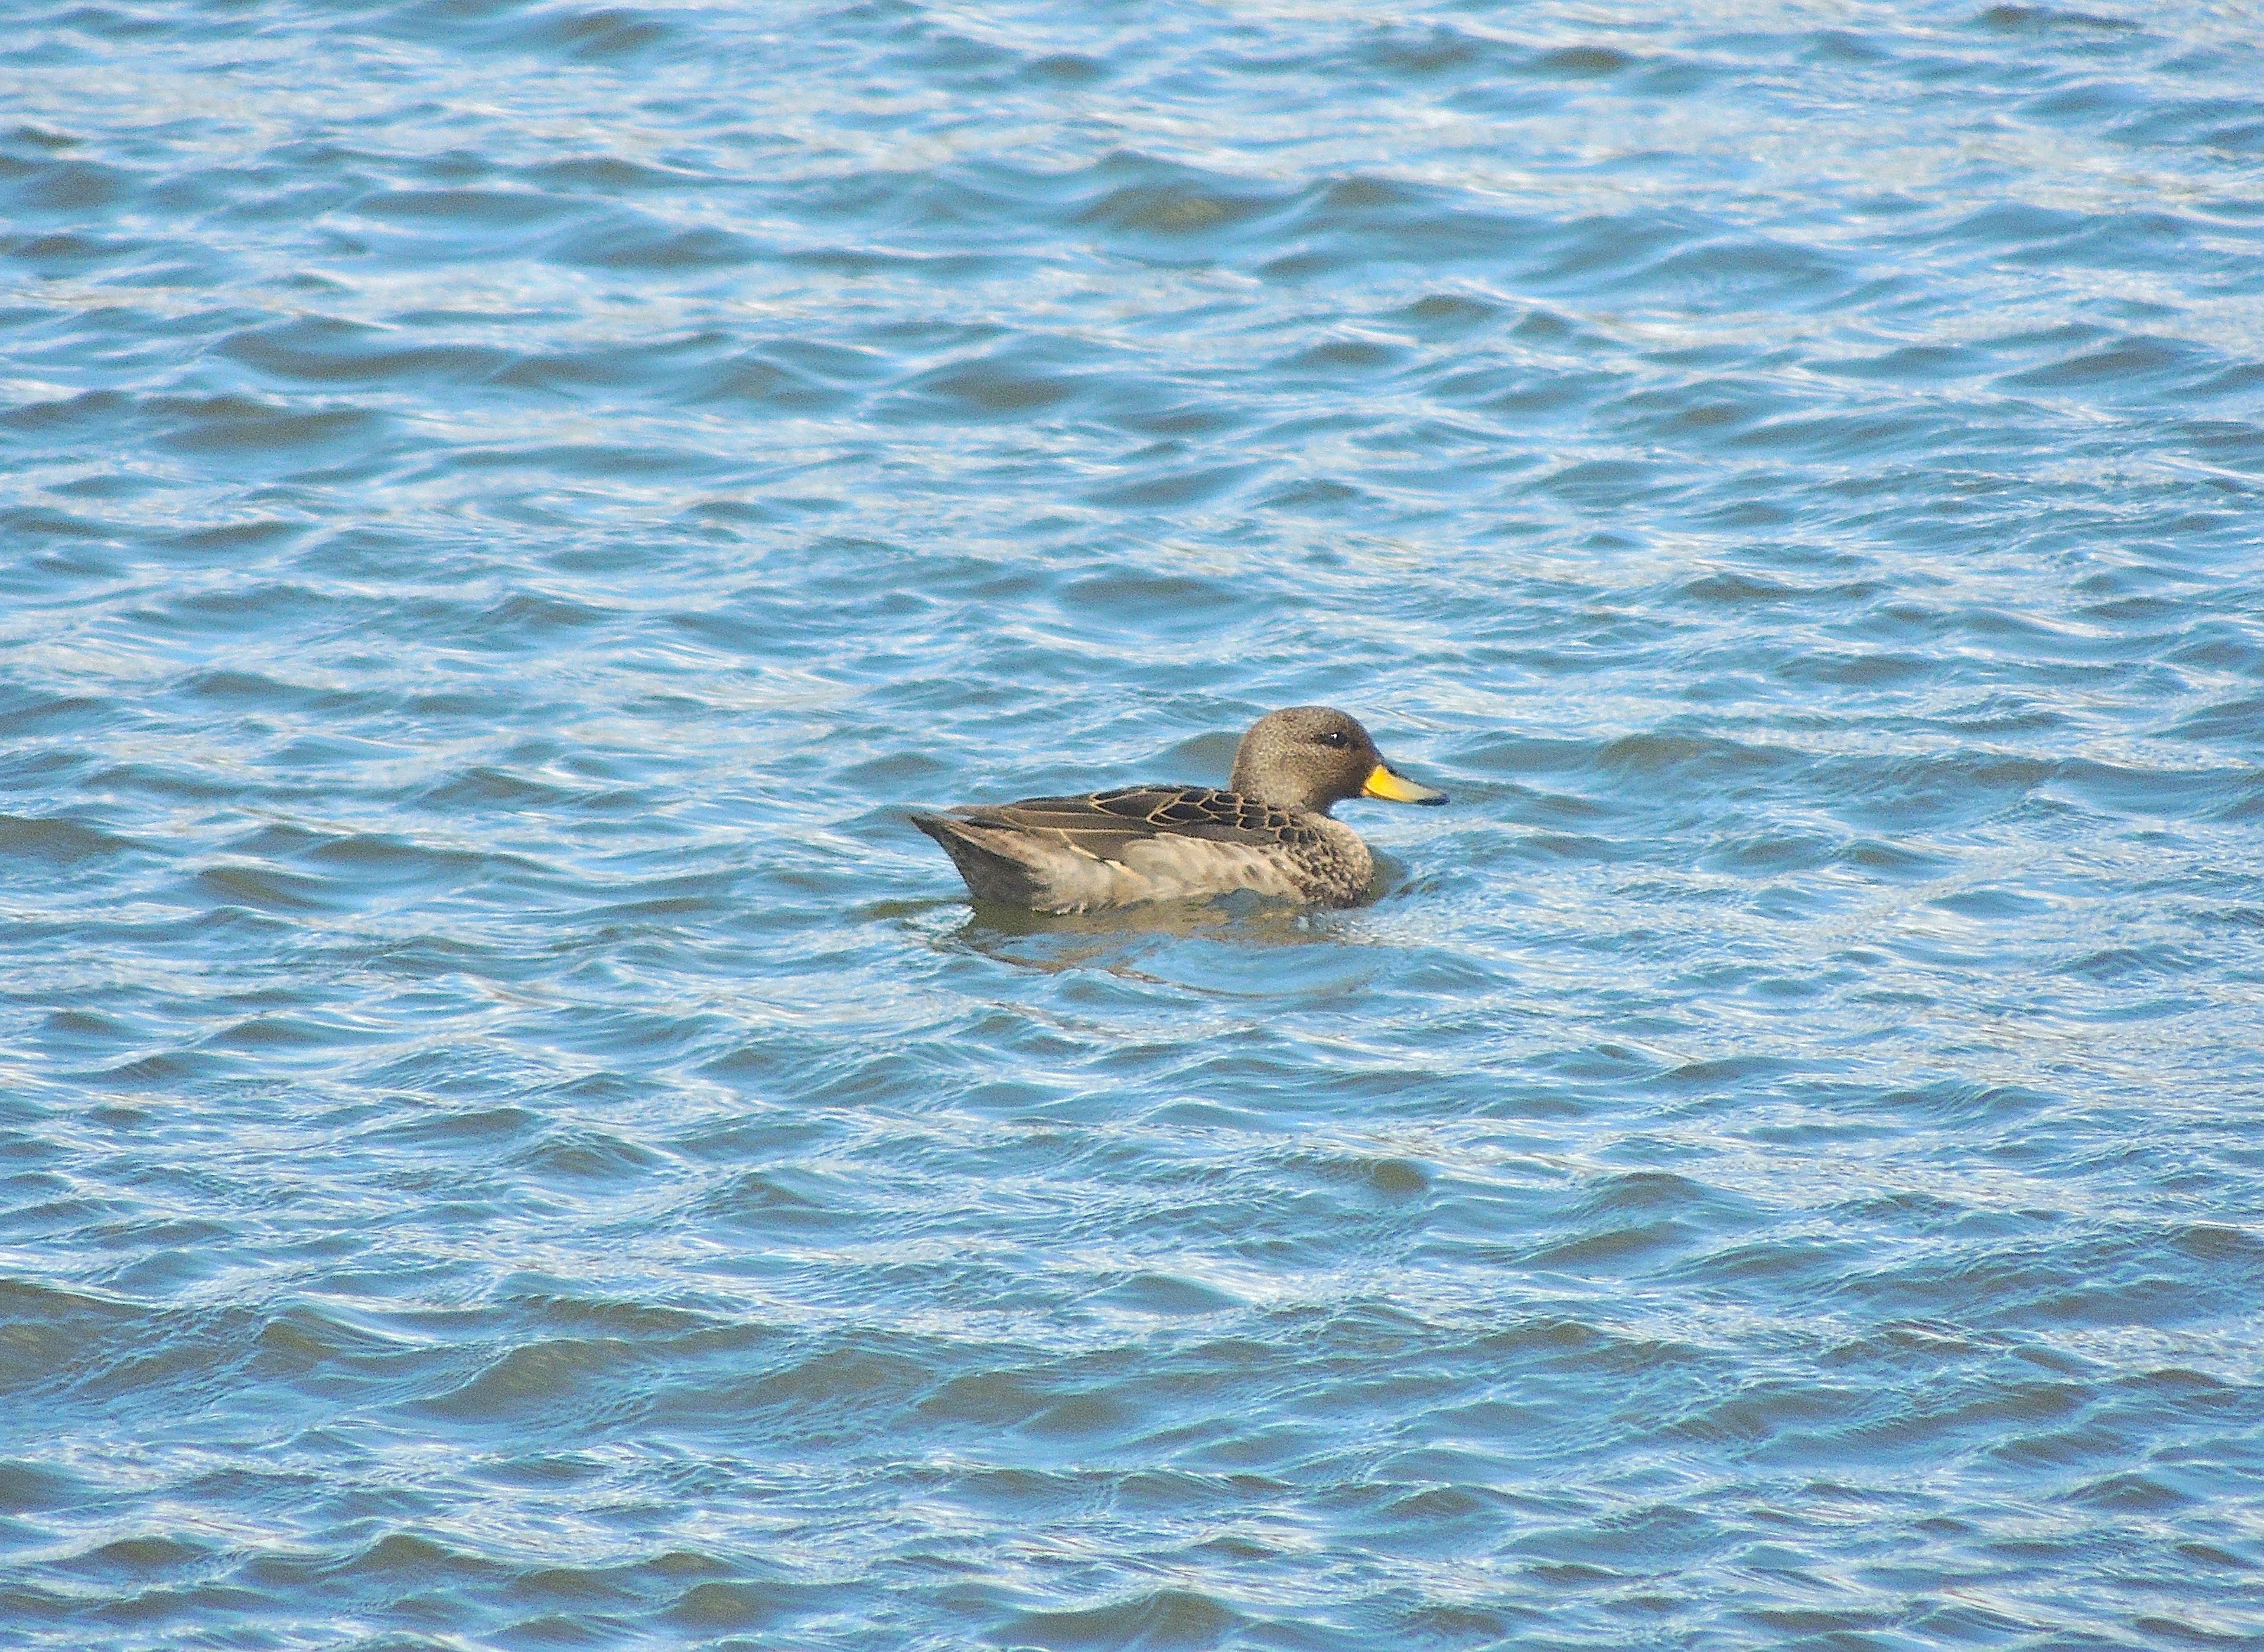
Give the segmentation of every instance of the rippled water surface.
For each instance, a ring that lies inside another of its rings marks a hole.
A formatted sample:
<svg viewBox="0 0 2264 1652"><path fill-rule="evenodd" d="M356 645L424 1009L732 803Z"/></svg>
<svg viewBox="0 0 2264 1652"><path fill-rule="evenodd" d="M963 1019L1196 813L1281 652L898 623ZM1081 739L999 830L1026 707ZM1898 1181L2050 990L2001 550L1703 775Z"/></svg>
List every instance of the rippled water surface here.
<svg viewBox="0 0 2264 1652"><path fill-rule="evenodd" d="M0 64L0 1630L34 1648L2257 1647L2264 1626L2264 24L2231 6L1128 4L18 0ZM1451 809L1346 806L1386 869L1374 904L1313 916L1256 905L1051 920L976 909L905 808L1165 778L1217 782L1256 714L1313 700L1347 706Z"/></svg>

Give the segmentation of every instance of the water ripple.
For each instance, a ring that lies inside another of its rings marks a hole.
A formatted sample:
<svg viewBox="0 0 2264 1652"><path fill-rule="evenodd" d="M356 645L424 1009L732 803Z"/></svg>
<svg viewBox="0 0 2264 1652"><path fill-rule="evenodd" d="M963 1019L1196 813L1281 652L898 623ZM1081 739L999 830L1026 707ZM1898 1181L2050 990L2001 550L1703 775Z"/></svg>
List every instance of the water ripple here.
<svg viewBox="0 0 2264 1652"><path fill-rule="evenodd" d="M747 10L465 0L261 8L36 4L0 46L0 1614L22 1645L1605 1646L2243 1645L2257 1637L2264 1248L2256 1129L2264 344L2253 170L2264 128L2254 29L2209 7L1709 8L1645 18L1450 5L1393 17L869 1ZM1245 905L1053 920L971 909L904 808L1226 772L1236 731L1267 706L1346 703L1455 809L1349 809L1383 868L1375 905L1311 915Z"/></svg>

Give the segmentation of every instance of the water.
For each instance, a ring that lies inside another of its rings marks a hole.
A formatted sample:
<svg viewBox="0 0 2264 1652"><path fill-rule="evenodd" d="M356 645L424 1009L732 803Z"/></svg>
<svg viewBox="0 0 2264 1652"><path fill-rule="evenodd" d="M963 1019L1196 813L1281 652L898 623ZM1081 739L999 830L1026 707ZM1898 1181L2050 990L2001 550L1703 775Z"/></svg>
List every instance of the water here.
<svg viewBox="0 0 2264 1652"><path fill-rule="evenodd" d="M2227 1647L2264 1644L2264 37L2242 7L1781 6L784 5L18 0L0 46L0 1622L23 1648ZM1049 921L977 913L902 809L1160 778L1216 781L1256 714L1311 700L1353 709L1450 810L1349 806L1390 886L1358 911L1189 910Z"/></svg>

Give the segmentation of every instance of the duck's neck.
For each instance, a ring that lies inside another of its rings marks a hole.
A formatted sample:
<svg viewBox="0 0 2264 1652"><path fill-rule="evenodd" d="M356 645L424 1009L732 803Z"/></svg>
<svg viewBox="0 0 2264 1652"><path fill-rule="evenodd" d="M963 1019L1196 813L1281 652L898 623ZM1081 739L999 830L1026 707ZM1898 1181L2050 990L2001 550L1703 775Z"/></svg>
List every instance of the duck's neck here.
<svg viewBox="0 0 2264 1652"><path fill-rule="evenodd" d="M1334 799L1317 799L1303 794L1283 795L1279 789L1270 789L1242 784L1238 779L1230 779L1229 789L1242 796L1252 798L1264 804L1287 809L1295 814L1329 817Z"/></svg>
<svg viewBox="0 0 2264 1652"><path fill-rule="evenodd" d="M1310 790L1291 785L1268 784L1257 772L1257 766L1239 756L1228 782L1228 788L1240 795L1298 813L1327 816L1335 799L1314 795Z"/></svg>

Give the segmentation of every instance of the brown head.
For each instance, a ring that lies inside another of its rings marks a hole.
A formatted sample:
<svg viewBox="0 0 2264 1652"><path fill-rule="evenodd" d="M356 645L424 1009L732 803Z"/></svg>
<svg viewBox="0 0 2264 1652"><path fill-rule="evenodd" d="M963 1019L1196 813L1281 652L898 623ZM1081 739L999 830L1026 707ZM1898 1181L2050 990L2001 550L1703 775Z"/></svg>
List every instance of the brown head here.
<svg viewBox="0 0 2264 1652"><path fill-rule="evenodd" d="M1274 712L1255 723L1240 742L1229 786L1234 792L1273 804L1324 815L1335 802L1361 796L1437 806L1448 801L1446 794L1408 779L1388 766L1365 728L1349 714L1326 706L1301 706Z"/></svg>

